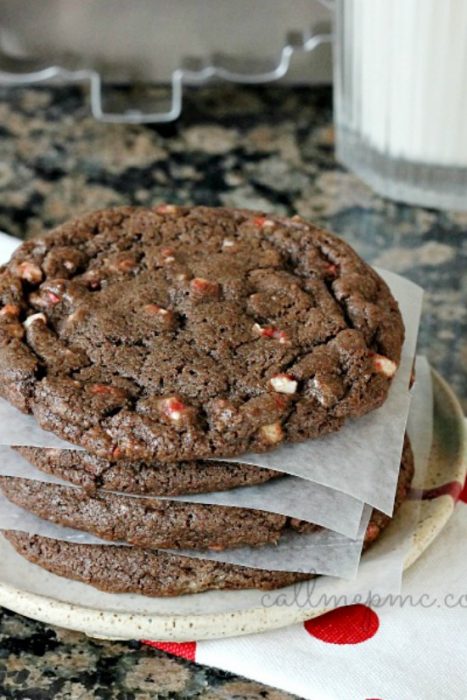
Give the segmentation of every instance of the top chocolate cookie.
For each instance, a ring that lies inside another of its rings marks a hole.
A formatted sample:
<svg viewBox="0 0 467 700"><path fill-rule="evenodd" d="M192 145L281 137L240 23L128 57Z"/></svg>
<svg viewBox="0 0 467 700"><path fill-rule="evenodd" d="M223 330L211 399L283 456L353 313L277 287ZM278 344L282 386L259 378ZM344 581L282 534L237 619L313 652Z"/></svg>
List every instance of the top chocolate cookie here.
<svg viewBox="0 0 467 700"><path fill-rule="evenodd" d="M360 416L382 404L399 361L404 329L397 304L382 279L342 240L298 218L288 219L249 211L164 205L150 209L126 207L96 212L63 225L43 237L24 243L0 272L0 393L21 410L33 413L42 427L107 459L174 461L267 450L283 442L316 437L338 429L347 418Z"/></svg>

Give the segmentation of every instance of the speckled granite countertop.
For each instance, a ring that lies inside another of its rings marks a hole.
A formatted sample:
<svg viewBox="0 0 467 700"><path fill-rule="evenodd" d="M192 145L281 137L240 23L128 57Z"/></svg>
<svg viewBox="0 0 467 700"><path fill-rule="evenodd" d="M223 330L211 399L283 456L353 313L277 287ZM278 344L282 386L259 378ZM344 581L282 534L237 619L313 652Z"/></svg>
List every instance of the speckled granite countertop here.
<svg viewBox="0 0 467 700"><path fill-rule="evenodd" d="M440 212L394 204L376 196L354 176L343 171L334 161L330 90L326 88L291 89L287 88L250 89L223 86L187 92L183 115L177 124L163 127L108 125L96 123L89 115L87 100L79 88L55 88L0 90L0 229L24 238L87 210L120 204L151 204L163 201L249 207L309 217L345 237L366 260L402 273L425 288L426 294L419 349L454 387L467 410L467 388L464 377L467 362L466 317L466 291L467 213ZM53 629L5 611L0 618L0 697L45 699L58 698L142 698L158 697L237 698L281 700L292 696L213 670L167 657L161 652L131 644L90 641L78 634Z"/></svg>

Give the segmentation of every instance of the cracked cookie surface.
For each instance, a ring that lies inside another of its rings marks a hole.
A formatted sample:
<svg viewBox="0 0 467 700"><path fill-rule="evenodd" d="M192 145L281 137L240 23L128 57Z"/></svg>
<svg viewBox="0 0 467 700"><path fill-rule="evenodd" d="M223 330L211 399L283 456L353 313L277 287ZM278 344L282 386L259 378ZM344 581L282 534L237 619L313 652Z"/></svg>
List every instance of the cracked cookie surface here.
<svg viewBox="0 0 467 700"><path fill-rule="evenodd" d="M399 361L404 329L397 305L384 282L344 241L300 219L288 219L242 210L161 206L150 209L125 207L93 213L59 227L43 237L24 243L0 273L0 393L20 409L34 414L41 426L105 459L176 461L268 450L285 441L307 440L339 429L346 419L360 416L382 405Z"/></svg>

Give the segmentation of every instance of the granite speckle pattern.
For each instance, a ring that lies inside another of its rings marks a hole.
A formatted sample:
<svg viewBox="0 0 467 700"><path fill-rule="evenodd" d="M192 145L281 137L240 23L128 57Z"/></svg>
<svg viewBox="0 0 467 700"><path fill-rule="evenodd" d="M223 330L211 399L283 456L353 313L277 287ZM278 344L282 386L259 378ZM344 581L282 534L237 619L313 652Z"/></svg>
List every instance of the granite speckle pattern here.
<svg viewBox="0 0 467 700"><path fill-rule="evenodd" d="M5 610L0 610L0 695L1 699L56 700L149 700L156 698L215 700L255 700L261 698L265 700L293 700L294 696L272 688L236 677L230 674L189 662L136 642L126 643L92 640L80 633L57 628L53 629Z"/></svg>
<svg viewBox="0 0 467 700"><path fill-rule="evenodd" d="M247 88L224 85L187 91L182 118L177 123L160 127L98 124L90 117L86 94L76 87L0 89L0 229L25 239L87 210L121 204L152 204L164 201L192 204L242 206L308 217L343 236L367 260L405 275L426 289L419 349L457 392L467 410L467 389L464 377L467 363L466 302L467 213L445 212L404 206L382 199L334 162L330 88ZM132 644L89 641L85 636L48 627L5 611L0 615L0 696L7 698L119 698L126 700L156 697L217 699L223 698L283 700L292 696L212 669L170 658L162 652Z"/></svg>

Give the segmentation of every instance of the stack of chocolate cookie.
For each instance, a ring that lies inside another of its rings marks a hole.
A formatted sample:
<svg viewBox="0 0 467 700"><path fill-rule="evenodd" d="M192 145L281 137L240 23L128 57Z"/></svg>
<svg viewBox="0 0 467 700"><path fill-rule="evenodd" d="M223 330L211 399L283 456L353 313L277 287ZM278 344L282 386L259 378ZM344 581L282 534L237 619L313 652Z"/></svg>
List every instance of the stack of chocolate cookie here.
<svg viewBox="0 0 467 700"><path fill-rule="evenodd" d="M399 308L383 280L342 240L298 218L288 219L239 210L163 206L152 209L122 208L94 213L22 245L0 273L0 393L22 412L32 413L40 426L83 449L65 450L24 447L19 452L38 468L70 482L70 486L9 477L0 478L0 487L8 499L44 519L91 533L114 544L77 544L16 531L4 533L20 554L55 573L113 591L129 591L152 595L174 595L216 588L275 588L309 577L309 573L270 571L168 553L163 549L223 550L247 545L257 547L277 542L286 531L309 533L315 525L261 510L162 500L158 497L231 489L282 477L280 472L218 459L271 450L283 444L320 437L382 405L398 366L404 334ZM404 500L413 472L412 453L406 440L395 506ZM390 518L374 511L364 544L374 541Z"/></svg>

